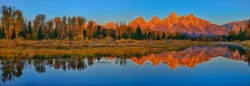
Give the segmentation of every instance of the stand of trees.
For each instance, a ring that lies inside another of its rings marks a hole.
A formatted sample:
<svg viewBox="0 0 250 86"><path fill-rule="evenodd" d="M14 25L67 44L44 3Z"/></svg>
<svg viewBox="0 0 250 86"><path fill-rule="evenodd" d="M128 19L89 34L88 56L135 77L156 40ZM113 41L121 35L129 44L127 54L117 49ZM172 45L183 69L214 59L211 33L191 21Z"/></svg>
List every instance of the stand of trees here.
<svg viewBox="0 0 250 86"><path fill-rule="evenodd" d="M66 17L67 16L60 17L56 17L53 19L46 20L46 14L38 14L33 21L28 21L23 18L23 13L19 10L15 10L14 7L2 5L1 10L1 14L2 14L1 18L0 35L0 39L14 40L16 39L35 40L52 39L65 40L63 39L74 40L78 40L93 39L91 38L98 39L102 39L106 37L111 37L115 39L123 39L146 40L166 40L170 39L175 40L190 40L213 41L227 41L238 40L242 41L250 38L250 23L245 29L241 29L239 33L237 33L234 31L230 31L227 35L207 36L191 36L185 33L179 32L166 32L156 31L145 28L140 28L140 26L134 28L127 26L125 22L117 23L117 28L103 28L103 26L98 25L93 21L87 21L84 17L80 16Z"/></svg>

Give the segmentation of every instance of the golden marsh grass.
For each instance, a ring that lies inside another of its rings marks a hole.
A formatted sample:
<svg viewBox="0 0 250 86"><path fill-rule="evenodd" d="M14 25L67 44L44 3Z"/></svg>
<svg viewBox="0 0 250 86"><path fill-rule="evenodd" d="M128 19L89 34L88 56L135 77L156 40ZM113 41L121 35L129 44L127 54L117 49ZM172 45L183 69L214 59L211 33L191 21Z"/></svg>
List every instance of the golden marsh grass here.
<svg viewBox="0 0 250 86"><path fill-rule="evenodd" d="M184 48L190 46L195 46L213 44L212 42L195 41L181 40L174 40L169 42L165 41L145 40L141 41L135 40L129 40L131 39L126 40L122 39L123 40L115 40L114 42L102 40L90 40L78 41L56 40L46 40L38 41L16 40L0 40L0 56L3 57L29 57L27 58L34 57L42 57L46 58L53 57L84 57L105 56L115 56L119 57L130 56L139 56L148 54L153 53L159 53L164 51L173 50L179 50L180 48Z"/></svg>

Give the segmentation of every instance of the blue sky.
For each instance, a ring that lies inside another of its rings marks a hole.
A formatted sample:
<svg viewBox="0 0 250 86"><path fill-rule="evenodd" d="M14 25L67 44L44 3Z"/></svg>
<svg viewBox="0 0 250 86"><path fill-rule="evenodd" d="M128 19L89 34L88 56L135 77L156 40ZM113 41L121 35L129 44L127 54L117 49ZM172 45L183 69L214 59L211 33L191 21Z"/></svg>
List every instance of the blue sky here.
<svg viewBox="0 0 250 86"><path fill-rule="evenodd" d="M250 0L0 0L0 5L9 5L13 6L17 9L19 9L23 12L24 16L27 20L33 20L37 14L46 14L46 19L53 19L56 15L61 17L65 15L68 16L82 16L90 20L95 20L99 24L103 25L111 21L117 22L121 21L125 21L127 23L140 16L142 16L148 22L153 16L157 16L161 19L166 18L170 13L175 11L178 16L187 15L192 13L199 18L202 18L211 22L219 25L224 24L227 22L234 21L245 20L250 18Z"/></svg>

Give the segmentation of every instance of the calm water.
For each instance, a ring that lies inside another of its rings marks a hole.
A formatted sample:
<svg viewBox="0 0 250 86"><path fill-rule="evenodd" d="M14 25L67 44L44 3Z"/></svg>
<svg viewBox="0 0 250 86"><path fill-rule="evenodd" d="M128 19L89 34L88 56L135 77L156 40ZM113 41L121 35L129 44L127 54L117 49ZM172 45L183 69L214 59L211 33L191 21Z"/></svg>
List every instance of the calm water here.
<svg viewBox="0 0 250 86"><path fill-rule="evenodd" d="M23 59L19 58L13 59L0 58L1 64L0 63L1 70L1 77L0 86L11 85L11 86L16 85L43 85L41 86L48 85L122 85L126 86L137 85L141 86L142 85L221 85L243 85L250 86L250 73L249 60L250 52L240 47L228 46L218 45L220 46L214 46L192 47L187 48L180 51L170 51L157 54L152 54L140 57L130 57L126 58L112 57L79 58L72 58L64 59L60 58L46 59Z"/></svg>

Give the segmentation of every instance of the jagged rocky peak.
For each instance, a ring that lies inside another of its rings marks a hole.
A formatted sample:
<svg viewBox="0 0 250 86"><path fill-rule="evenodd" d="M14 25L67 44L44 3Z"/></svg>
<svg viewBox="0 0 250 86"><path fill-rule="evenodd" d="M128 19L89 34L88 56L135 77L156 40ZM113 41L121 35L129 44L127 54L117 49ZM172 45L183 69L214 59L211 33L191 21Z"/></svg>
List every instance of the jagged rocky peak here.
<svg viewBox="0 0 250 86"><path fill-rule="evenodd" d="M148 26L147 21L146 23L142 16L141 16L137 18L128 24L128 26L130 26L134 28L137 28L135 27L139 26L143 29L148 28Z"/></svg>
<svg viewBox="0 0 250 86"><path fill-rule="evenodd" d="M183 19L187 17L188 16L184 15L179 18L182 19Z"/></svg>
<svg viewBox="0 0 250 86"><path fill-rule="evenodd" d="M243 30L247 27L249 20L245 20L241 21L229 22L223 25L221 25L229 29L230 30L232 30L238 33L240 30L240 29L244 29Z"/></svg>
<svg viewBox="0 0 250 86"><path fill-rule="evenodd" d="M185 15L181 16L185 18L187 16Z"/></svg>
<svg viewBox="0 0 250 86"><path fill-rule="evenodd" d="M194 14L190 14L186 17L190 19L196 18Z"/></svg>
<svg viewBox="0 0 250 86"><path fill-rule="evenodd" d="M177 16L176 12L172 12L168 17L164 19L162 23L167 23L167 26L171 26L171 24L174 24L178 22L179 21L179 17Z"/></svg>
<svg viewBox="0 0 250 86"><path fill-rule="evenodd" d="M194 14L185 15L178 17L176 12L173 12L169 14L165 19L161 20L156 16L153 17L150 21L146 22L145 21L142 16L140 16L134 20L129 23L128 26L135 28L139 25L142 29L146 29L147 28L152 30L161 31L168 32L166 31L175 32L181 32L186 33L190 35L194 34L194 36L199 35L205 34L206 35L211 35L220 34L218 35L226 34L231 30L238 32L240 28L244 28L247 22L234 22L226 24L222 26L214 24L208 21L201 18L196 17Z"/></svg>
<svg viewBox="0 0 250 86"><path fill-rule="evenodd" d="M117 27L117 25L112 21L108 23L104 26L104 28L111 29L116 29Z"/></svg>
<svg viewBox="0 0 250 86"><path fill-rule="evenodd" d="M146 22L145 21L142 16L140 16L133 21L136 21L142 23Z"/></svg>
<svg viewBox="0 0 250 86"><path fill-rule="evenodd" d="M154 24L156 24L161 21L158 17L159 16L154 16L149 22L149 23Z"/></svg>
<svg viewBox="0 0 250 86"><path fill-rule="evenodd" d="M176 13L177 12L173 12L168 16L171 17L178 17Z"/></svg>
<svg viewBox="0 0 250 86"><path fill-rule="evenodd" d="M178 20L179 18L176 13L177 12L173 12L167 17L171 20Z"/></svg>
<svg viewBox="0 0 250 86"><path fill-rule="evenodd" d="M112 24L116 24L112 21L108 23Z"/></svg>

